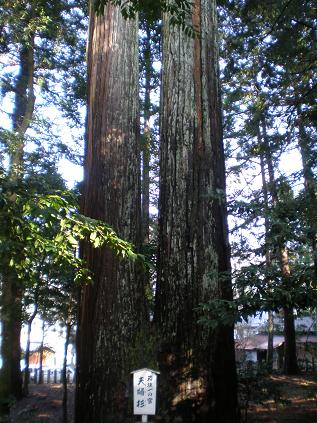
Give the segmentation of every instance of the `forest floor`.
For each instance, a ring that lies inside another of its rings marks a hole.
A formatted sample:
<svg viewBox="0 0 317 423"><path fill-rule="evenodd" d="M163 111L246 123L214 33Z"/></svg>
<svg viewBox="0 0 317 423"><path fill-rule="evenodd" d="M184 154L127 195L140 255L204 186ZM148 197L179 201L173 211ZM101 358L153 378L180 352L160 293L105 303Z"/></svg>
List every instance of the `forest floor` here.
<svg viewBox="0 0 317 423"><path fill-rule="evenodd" d="M253 397L249 404L247 418L243 421L247 423L317 423L317 373L308 373L295 376L274 375L261 379L258 385L258 400L256 400L256 387L253 391Z"/></svg>
<svg viewBox="0 0 317 423"><path fill-rule="evenodd" d="M11 409L11 418L10 423L62 423L62 405L63 389L62 384L46 384L38 385L30 384L29 389L29 395L16 403ZM69 385L68 390L68 413L69 423L73 423L74 395L74 385Z"/></svg>
<svg viewBox="0 0 317 423"><path fill-rule="evenodd" d="M292 376L275 375L261 379L257 378L256 385L254 381L247 386L249 402L247 416L242 409L242 423L317 423L317 373L313 374L303 374L299 376ZM11 412L11 423L62 423L62 385L30 385L30 392L29 396L16 403ZM69 402L68 406L69 412L69 423L73 423L74 389L72 384L69 388Z"/></svg>

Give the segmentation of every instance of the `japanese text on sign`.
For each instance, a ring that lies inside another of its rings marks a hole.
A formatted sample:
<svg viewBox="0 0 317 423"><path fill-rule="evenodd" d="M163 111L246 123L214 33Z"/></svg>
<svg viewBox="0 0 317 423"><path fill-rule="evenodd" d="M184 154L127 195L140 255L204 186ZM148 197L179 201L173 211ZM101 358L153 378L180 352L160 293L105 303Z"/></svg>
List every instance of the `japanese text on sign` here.
<svg viewBox="0 0 317 423"><path fill-rule="evenodd" d="M142 369L137 371L133 372L133 382L134 404L134 414L141 415L155 415L156 401L157 379L157 374L149 369Z"/></svg>

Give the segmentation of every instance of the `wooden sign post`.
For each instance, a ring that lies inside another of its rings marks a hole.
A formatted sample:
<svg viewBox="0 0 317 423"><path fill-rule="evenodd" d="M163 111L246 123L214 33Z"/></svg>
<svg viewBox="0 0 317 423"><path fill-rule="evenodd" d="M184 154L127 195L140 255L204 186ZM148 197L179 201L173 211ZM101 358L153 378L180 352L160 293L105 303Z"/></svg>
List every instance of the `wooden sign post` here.
<svg viewBox="0 0 317 423"><path fill-rule="evenodd" d="M144 368L132 372L133 376L133 399L134 415L142 415L142 423L148 423L148 415L155 415L156 411L157 382L157 376L159 372L150 369Z"/></svg>

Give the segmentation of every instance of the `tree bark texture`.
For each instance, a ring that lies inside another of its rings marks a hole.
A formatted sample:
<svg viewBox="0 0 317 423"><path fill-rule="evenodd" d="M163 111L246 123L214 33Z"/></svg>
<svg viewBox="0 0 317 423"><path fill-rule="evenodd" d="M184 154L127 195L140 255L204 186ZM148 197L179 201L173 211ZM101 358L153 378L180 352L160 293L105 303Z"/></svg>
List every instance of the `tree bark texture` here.
<svg viewBox="0 0 317 423"><path fill-rule="evenodd" d="M20 399L22 396L22 381L20 365L21 353L20 339L22 315L22 294L21 283L15 274L7 264L9 271L1 274L3 279L1 289L2 293L1 300L2 301L1 308L2 334L1 351L2 363L0 382L0 391L1 407L11 396Z"/></svg>
<svg viewBox="0 0 317 423"><path fill-rule="evenodd" d="M216 331L197 323L199 315L195 308L201 303L206 303L211 299L231 299L230 265L225 200L225 179L221 113L221 100L219 91L216 8L214 0L194 1L192 17L194 27L200 34L194 39L187 36L182 29L168 25L168 15L163 18L163 60L161 102L161 129L158 273L155 318L161 344L159 354L161 415L164 421L197 422L218 421L237 422L236 383L233 332L232 327L220 325Z"/></svg>
<svg viewBox="0 0 317 423"><path fill-rule="evenodd" d="M138 245L141 237L140 216L141 212L140 179L140 159L138 107L138 20L126 20L122 18L119 8L107 4L102 16L94 16L91 3L88 55L88 104L84 188L82 212L90 217L103 220L114 228L121 237ZM130 360L135 348L136 336L144 316L144 308L143 281L140 268L132 262L118 259L108 248L93 249L85 243L82 249L82 255L93 274L93 282L84 287L82 294L79 321L76 414L76 423L89 423L120 422L127 421L127 390L132 369Z"/></svg>

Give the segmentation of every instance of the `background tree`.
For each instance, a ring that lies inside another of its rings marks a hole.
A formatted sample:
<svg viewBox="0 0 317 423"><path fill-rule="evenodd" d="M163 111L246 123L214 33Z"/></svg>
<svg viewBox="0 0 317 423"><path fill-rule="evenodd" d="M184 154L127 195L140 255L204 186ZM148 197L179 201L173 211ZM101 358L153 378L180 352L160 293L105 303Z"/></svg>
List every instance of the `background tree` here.
<svg viewBox="0 0 317 423"><path fill-rule="evenodd" d="M285 170L285 155L295 151L297 143L297 136L292 123L296 101L296 92L300 91L303 95L302 100L310 114L312 102L311 92L314 85L313 66L315 59L301 47L301 42L305 38L305 45L312 45L314 23L310 12L311 2L289 2L271 2L269 7L259 2L249 2L231 5L225 2L227 7L222 16L225 21L224 32L224 49L226 64L224 74L227 91L227 128L232 150L232 144L237 146L237 157L241 167L236 166L237 161L232 169L237 177L238 172L254 182L248 186L256 186L256 173L261 153L265 162L268 176L269 208L266 208L261 196L266 194L255 189L251 195L254 199L246 198L244 205L237 203L238 228L242 229L241 217L244 216L246 227L261 227L260 219L264 217L268 223L266 233L266 246L270 245L271 255L276 262L280 250L280 275L269 265L267 274L276 278L276 291L269 302L276 307L286 308L291 304L299 311L311 299L314 305L315 298L310 281L306 279L307 296L305 301L302 296L303 280L303 268L294 263L292 258L303 240L303 233L298 230L299 214L295 212L296 207L301 210L300 197L294 201L301 175L299 167L292 172ZM249 236L249 244L254 244L254 238L262 245L254 248L250 245L248 256L252 261L264 254L262 233L260 229L253 239ZM290 268L285 261L285 247L289 253L289 258L294 274L290 278ZM294 192L287 200L282 192L286 185ZM285 332L286 346L292 344L293 357L295 349L295 336L292 343ZM260 122L260 137L263 141L262 148L258 144L257 127ZM240 185L234 196L245 197ZM267 302L261 293L257 291L263 302L256 307L262 306ZM281 281L282 270L289 275ZM304 21L299 26L300 16L305 16ZM290 367L286 362L295 361L286 359L285 364L290 372ZM289 43L289 48L285 50L285 42ZM281 288L284 294L278 299ZM250 280L250 290L255 280ZM292 56L295 60L290 60L290 50ZM247 172L247 159L250 165ZM261 266L261 260L257 263Z"/></svg>
<svg viewBox="0 0 317 423"><path fill-rule="evenodd" d="M2 239L10 240L9 243L2 242L1 280L2 284L2 353L3 364L0 377L0 398L7 398L11 395L19 399L22 394L22 388L20 372L20 340L22 309L21 307L24 289L23 283L14 265L19 250L19 261L25 261L24 245L20 241L16 228L19 228L18 215L22 213L21 194L25 186L25 180L27 157L34 162L36 156L41 158L46 149L43 145L35 151L40 140L36 137L29 137L30 129L39 129L40 116L37 116L37 124L34 124L34 113L36 106L36 96L42 87L42 93L49 92L48 76L52 77L53 72L61 62L57 60L62 56L55 53L61 45L67 45L69 49L77 43L78 53L77 58L81 57L80 41L70 23L70 15L78 23L83 17L78 8L74 12L74 7L70 5L66 11L67 2L56 2L54 6L47 2L10 2L4 1L1 5L1 52L4 56L4 60L1 64L1 89L3 98L12 100L13 108L12 113L7 113L8 124L1 127L0 138L8 163L6 175L3 181L3 211L2 218L5 222L1 235ZM10 220L8 210L15 209L16 217ZM26 147L34 142L31 154L26 154ZM13 245L16 256L12 258ZM65 74L60 66L61 75Z"/></svg>
<svg viewBox="0 0 317 423"><path fill-rule="evenodd" d="M140 12L139 27L139 51L140 73L140 102L141 106L140 110L141 132L141 176L142 252L153 265L149 266L145 271L146 286L148 313L149 317L153 315L153 307L155 291L154 287L156 283L156 268L155 268L157 245L157 217L158 197L158 181L159 175L158 168L159 122L158 114L159 110L158 103L160 81L158 68L161 60L160 55L160 45L161 25L157 16L153 16L145 11Z"/></svg>

